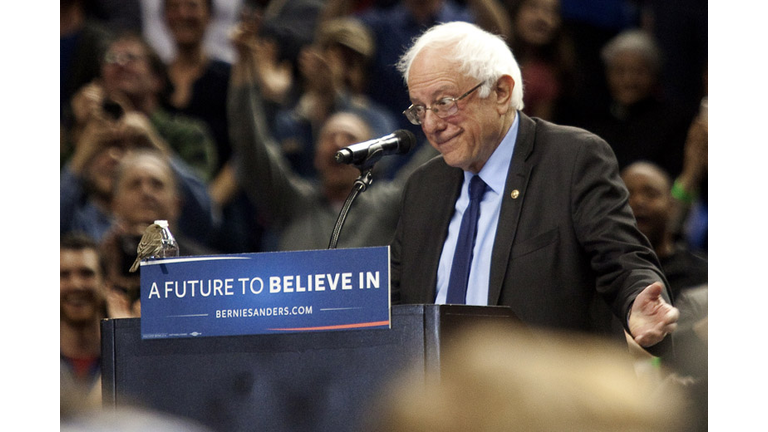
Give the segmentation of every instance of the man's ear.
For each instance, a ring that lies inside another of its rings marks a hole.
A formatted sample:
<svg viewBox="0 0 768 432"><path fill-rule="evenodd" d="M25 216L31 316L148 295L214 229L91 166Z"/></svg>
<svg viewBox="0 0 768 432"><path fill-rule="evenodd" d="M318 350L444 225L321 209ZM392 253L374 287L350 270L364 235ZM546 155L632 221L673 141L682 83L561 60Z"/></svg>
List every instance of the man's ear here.
<svg viewBox="0 0 768 432"><path fill-rule="evenodd" d="M508 75L502 75L496 82L492 89L495 93L496 97L496 103L500 114L505 114L510 108L510 101L512 96L512 92L516 84L516 83L512 77Z"/></svg>

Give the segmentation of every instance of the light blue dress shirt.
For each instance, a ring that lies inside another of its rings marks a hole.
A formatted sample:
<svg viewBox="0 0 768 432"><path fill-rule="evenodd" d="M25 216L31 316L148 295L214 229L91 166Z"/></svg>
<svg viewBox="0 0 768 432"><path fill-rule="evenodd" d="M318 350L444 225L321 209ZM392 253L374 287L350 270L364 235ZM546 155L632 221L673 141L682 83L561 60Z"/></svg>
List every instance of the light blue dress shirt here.
<svg viewBox="0 0 768 432"><path fill-rule="evenodd" d="M480 204L480 212L476 242L474 247L467 291L466 305L488 305L489 282L492 250L495 239L504 189L508 171L515 146L519 122L519 111L512 125L506 135L478 174L487 185L486 192ZM451 268L463 215L469 204L469 183L474 173L465 171L461 193L455 204L455 210L449 225L449 229L440 258L437 277L437 287L436 304L445 304L446 301Z"/></svg>

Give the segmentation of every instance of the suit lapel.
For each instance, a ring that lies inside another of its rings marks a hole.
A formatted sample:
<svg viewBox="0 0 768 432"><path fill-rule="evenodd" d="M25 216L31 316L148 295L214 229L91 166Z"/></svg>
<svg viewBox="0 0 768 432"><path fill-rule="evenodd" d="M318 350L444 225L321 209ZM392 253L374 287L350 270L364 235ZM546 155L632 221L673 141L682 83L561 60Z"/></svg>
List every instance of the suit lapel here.
<svg viewBox="0 0 768 432"><path fill-rule="evenodd" d="M421 225L424 226L420 265L423 269L416 273L420 280L419 285L426 303L433 303L436 295L437 277L437 272L443 247L443 242L434 243L431 239L446 239L449 225L454 212L454 205L460 193L463 182L463 170L446 165L442 162L443 168L433 177L425 182L431 190L424 206L428 219Z"/></svg>
<svg viewBox="0 0 768 432"><path fill-rule="evenodd" d="M517 231L520 213L526 196L526 191L533 165L528 159L534 147L536 123L529 117L519 112L520 118L519 129L511 164L508 172L500 213L496 237L493 248L490 276L488 305L498 305L503 283L506 277L512 247Z"/></svg>

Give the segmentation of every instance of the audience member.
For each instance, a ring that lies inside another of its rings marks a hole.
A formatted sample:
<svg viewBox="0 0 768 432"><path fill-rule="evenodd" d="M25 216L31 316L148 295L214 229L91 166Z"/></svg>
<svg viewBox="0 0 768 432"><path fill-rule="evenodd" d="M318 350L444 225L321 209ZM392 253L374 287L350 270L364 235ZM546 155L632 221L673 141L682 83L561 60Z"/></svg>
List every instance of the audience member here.
<svg viewBox="0 0 768 432"><path fill-rule="evenodd" d="M210 2L211 20L203 42L205 50L215 59L231 63L235 60L235 52L229 40L229 33L232 27L237 21L244 5L253 1L250 0L214 0ZM141 29L143 37L153 48L164 62L171 62L177 54L172 35L165 22L164 15L165 0L139 0L141 8Z"/></svg>
<svg viewBox="0 0 768 432"><path fill-rule="evenodd" d="M226 115L226 97L231 67L229 63L211 57L204 45L204 38L212 21L212 0L164 0L163 15L176 49L175 57L167 65L168 79L167 97L163 101L170 112L180 113L205 121L214 138L217 149L217 164L212 172L218 173L222 165L228 161L231 153L228 135L228 125Z"/></svg>
<svg viewBox="0 0 768 432"><path fill-rule="evenodd" d="M181 250L181 255L199 255L204 253L205 249L189 238L179 227L178 222L181 215L181 197L175 173L168 159L154 149L134 151L121 161L115 177L111 208L116 220L114 228L124 234L141 237L147 227L156 220L167 220L170 228L174 234Z"/></svg>
<svg viewBox="0 0 768 432"><path fill-rule="evenodd" d="M299 58L299 68L304 89L294 106L277 112L273 133L283 152L297 173L308 178L315 178L317 174L313 164L314 147L320 127L335 112L343 111L358 112L371 127L373 136L382 136L395 131L397 123L392 113L370 100L364 92L368 77L368 66L375 49L372 36L366 27L354 18L345 17L323 23L319 29L317 40L313 45L304 48Z"/></svg>
<svg viewBox="0 0 768 432"><path fill-rule="evenodd" d="M675 232L681 236L692 251L698 254L706 255L708 250L708 97L702 98L700 111L690 126L685 144L685 153L683 171L675 180L672 190L672 195L677 205L673 226Z"/></svg>
<svg viewBox="0 0 768 432"><path fill-rule="evenodd" d="M237 186L230 164L232 152L229 137L229 127L226 112L226 103L231 67L229 63L211 56L205 45L205 37L212 28L214 7L211 0L164 0L163 13L175 47L175 56L168 66L169 88L163 106L171 112L182 114L205 121L213 135L217 149L217 164L213 170L213 177L209 184L209 193L216 209L220 211L220 223L217 228L209 237L209 242L218 250L231 253L259 251L262 229L257 223L254 210L244 195Z"/></svg>
<svg viewBox="0 0 768 432"><path fill-rule="evenodd" d="M636 0L561 0L561 9L562 24L566 32L573 36L576 64L574 71L574 89L578 112L592 113L595 107L599 107L610 100L605 80L604 67L600 53L607 42L622 31L640 26L642 17L640 3Z"/></svg>
<svg viewBox="0 0 768 432"><path fill-rule="evenodd" d="M676 374L667 376L666 380L676 380L682 385L697 416L692 420L697 426L689 430L706 430L706 383L708 366L706 336L702 337L698 331L702 324L706 330L707 303L708 264L706 260L692 253L683 242L675 240L671 227L675 204L671 194L672 184L670 177L659 166L646 162L636 162L622 170L622 177L630 194L629 201L639 228L652 244L667 278L675 305L680 312L678 327L674 334L675 346L675 355L664 358L664 371L657 368L658 372ZM639 365L657 364L658 359L649 358L638 349L632 349L638 357ZM703 429L699 428L703 417ZM666 379L662 373L659 379Z"/></svg>
<svg viewBox="0 0 768 432"><path fill-rule="evenodd" d="M631 360L625 351L603 340L587 336L525 330L496 325L470 327L456 334L441 356L439 370L428 370L425 378L423 364L418 369L406 370L391 383L373 409L366 430L373 432L429 432L433 431L522 432L578 431L585 432L633 431L637 432L684 431L689 417L680 401L680 391L674 387L662 393L653 385L637 378L632 369Z"/></svg>
<svg viewBox="0 0 768 432"><path fill-rule="evenodd" d="M312 44L315 36L319 14L323 7L324 0L246 0L243 5L240 22L236 26L235 32L244 30L257 33L260 37L251 41L251 49L257 50L259 61L254 62L267 107L267 113L271 125L274 120L274 114L278 109L291 106L298 97L302 87L298 84L300 77L298 68L299 56L303 48ZM235 52L240 50L235 46Z"/></svg>
<svg viewBox="0 0 768 432"><path fill-rule="evenodd" d="M244 2L240 21L234 29L234 38L239 38L238 33L257 33L261 38L249 40L249 48L259 54L249 57L263 92L269 124L274 124L276 111L290 105L296 99L298 49L312 42L315 29L315 24L322 2L317 0L286 1L250 0ZM235 177L233 163L228 163L222 170L220 175L210 185L210 195L222 210L222 223L219 231L214 233L213 245L225 252L236 252L257 251L262 249L264 224L253 204L245 195Z"/></svg>
<svg viewBox="0 0 768 432"><path fill-rule="evenodd" d="M180 255L202 255L214 252L191 239L182 231L178 229L181 207L181 198L173 169L167 159L154 150L142 150L133 152L122 159L115 176L111 206L115 221L110 230L101 241L101 253L106 263L106 275L111 285L125 294L128 307L121 312L129 316L140 316L139 290L140 284L140 274L127 271L136 258L138 244L146 228L156 220L167 220L170 228L179 245Z"/></svg>
<svg viewBox="0 0 768 432"><path fill-rule="evenodd" d="M621 169L640 159L654 162L675 177L682 170L685 135L691 119L687 113L661 99L658 95L658 79L662 64L661 56L653 37L641 30L628 30L620 34L606 45L602 52L611 99L610 103L592 117L586 116L580 125L603 138L612 146Z"/></svg>
<svg viewBox="0 0 768 432"><path fill-rule="evenodd" d="M671 225L674 214L674 201L671 194L672 183L667 173L654 164L646 162L635 162L622 170L621 176L629 192L629 203L641 232L648 238L655 251L668 282L673 299L679 297L683 290L704 285L708 280L708 266L706 260L693 254L685 245L674 238Z"/></svg>
<svg viewBox="0 0 768 432"><path fill-rule="evenodd" d="M524 89L524 113L550 121L563 116L559 113L572 107L570 103L573 87L572 76L574 70L575 54L571 38L563 30L560 12L560 0L512 0L506 2L513 31L509 43L520 65Z"/></svg>
<svg viewBox="0 0 768 432"><path fill-rule="evenodd" d="M105 270L104 264L100 257L97 244L86 235L67 235L60 238L60 399L62 413L82 409L100 407L101 397L100 367L101 351L100 320L107 317L106 303Z"/></svg>
<svg viewBox="0 0 768 432"><path fill-rule="evenodd" d="M71 157L61 171L60 184L60 233L84 232L99 242L113 224L112 201L116 171L121 160L129 153L140 148L154 148L161 152L170 161L182 192L182 214L179 229L201 241L213 225L211 205L205 185L184 162L180 160L155 132L144 116L127 113L116 120L109 117L100 105L95 105L88 121L78 138Z"/></svg>
<svg viewBox="0 0 768 432"><path fill-rule="evenodd" d="M255 7L263 8L263 19L259 31L260 36L276 42L280 60L286 60L294 64L298 64L298 58L302 49L313 42L318 24L318 18L323 8L325 0L254 0L250 3Z"/></svg>
<svg viewBox="0 0 768 432"><path fill-rule="evenodd" d="M260 88L247 65L249 50L243 50L242 60L235 65L229 111L233 128L232 140L239 164L237 172L245 190L252 198L257 208L265 212L268 226L278 230L277 250L323 249L328 246L338 213L348 195L359 172L352 166L338 164L334 158L335 152L345 146L371 138L370 128L363 118L353 113L340 112L333 115L322 125L317 139L314 161L318 174L318 181L314 182L301 177L292 170L272 138L267 126ZM378 182L357 198L340 238L339 247L381 246L389 243L397 220L397 208L403 181L409 170L403 170L399 179L392 182ZM423 156L416 156L419 162Z"/></svg>
<svg viewBox="0 0 768 432"><path fill-rule="evenodd" d="M172 115L160 106L160 92L164 88L166 79L165 66L153 51L140 37L130 33L126 33L117 37L109 46L102 62L100 78L86 85L73 97L72 104L76 122L72 141L77 141L77 136L94 117L94 113L105 112L119 118L125 118L126 123L143 123L151 125L151 132L167 143L168 147L195 170L204 181L210 180L216 165L216 156L214 143L205 124L197 120L179 115Z"/></svg>
<svg viewBox="0 0 768 432"><path fill-rule="evenodd" d="M247 47L251 52L247 56L259 82L265 100L269 124L273 124L275 115L278 110L289 106L298 98L297 93L298 68L297 63L298 54L292 57L287 54L287 50L272 32L263 29L268 20L274 28L275 14L279 12L270 8L270 17L265 17L265 8L270 0L248 2L243 9L241 19L233 29L230 36L233 41L240 41L233 44L238 53L238 59L242 59L242 50ZM305 24L314 26L314 18L306 18L312 21ZM251 37L252 33L259 37ZM310 39L306 44L312 43ZM295 44L300 42L293 42L289 44Z"/></svg>

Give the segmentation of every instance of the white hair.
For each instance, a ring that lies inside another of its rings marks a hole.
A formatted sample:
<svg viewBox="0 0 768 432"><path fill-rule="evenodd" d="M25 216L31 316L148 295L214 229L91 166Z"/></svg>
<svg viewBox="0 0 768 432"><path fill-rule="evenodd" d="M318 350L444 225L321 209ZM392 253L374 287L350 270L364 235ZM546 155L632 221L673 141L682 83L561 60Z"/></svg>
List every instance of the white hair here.
<svg viewBox="0 0 768 432"><path fill-rule="evenodd" d="M448 62L459 64L457 72L465 76L474 78L485 83L480 88L478 93L481 98L487 97L492 87L501 76L508 75L512 77L515 82L510 102L511 107L518 110L523 110L523 85L521 73L519 66L506 42L499 36L485 31L473 24L462 22L451 22L437 25L429 29L415 40L412 46L400 59L397 66L407 86L409 71L413 61L425 47L440 48L442 54Z"/></svg>
<svg viewBox="0 0 768 432"><path fill-rule="evenodd" d="M641 30L631 29L623 32L617 35L606 44L601 51L601 56L603 61L606 65L610 65L613 60L619 53L626 52L634 52L644 57L648 63L654 70L658 71L661 67L662 57L661 52L653 37L645 31Z"/></svg>

